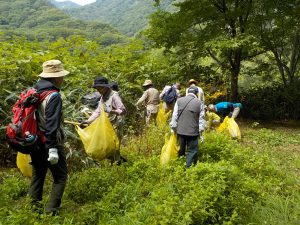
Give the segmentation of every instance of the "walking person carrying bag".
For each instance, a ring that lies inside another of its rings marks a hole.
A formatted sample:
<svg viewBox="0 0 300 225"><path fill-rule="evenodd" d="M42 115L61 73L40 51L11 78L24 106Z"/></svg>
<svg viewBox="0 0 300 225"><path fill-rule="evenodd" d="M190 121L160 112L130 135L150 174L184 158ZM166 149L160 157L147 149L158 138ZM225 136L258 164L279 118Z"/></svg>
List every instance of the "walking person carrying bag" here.
<svg viewBox="0 0 300 225"><path fill-rule="evenodd" d="M189 167L193 164L196 165L198 160L198 138L200 137L201 140L203 140L202 134L204 130L205 126L205 114L204 105L202 101L197 98L198 90L196 87L191 87L188 89L188 93L185 97L179 98L175 104L171 122L170 123L171 128L177 135L180 146L178 156L184 156L187 148L186 161L186 166Z"/></svg>

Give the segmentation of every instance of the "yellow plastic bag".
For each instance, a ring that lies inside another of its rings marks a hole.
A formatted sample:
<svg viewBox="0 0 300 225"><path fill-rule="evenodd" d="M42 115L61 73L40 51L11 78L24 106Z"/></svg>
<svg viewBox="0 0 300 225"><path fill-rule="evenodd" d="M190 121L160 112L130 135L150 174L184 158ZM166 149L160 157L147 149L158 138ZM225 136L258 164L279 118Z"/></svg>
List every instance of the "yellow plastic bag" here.
<svg viewBox="0 0 300 225"><path fill-rule="evenodd" d="M110 156L113 152L119 148L119 142L118 138L110 121L107 115L102 108L100 116L87 127L83 129L76 125L76 129L83 143L86 153L90 156L95 159L100 160L104 159Z"/></svg>
<svg viewBox="0 0 300 225"><path fill-rule="evenodd" d="M211 128L215 129L216 128L216 124L213 123L213 121L220 121L220 118L216 113L208 111L206 113L207 129L208 130L213 129Z"/></svg>
<svg viewBox="0 0 300 225"><path fill-rule="evenodd" d="M241 133L238 125L233 118L228 118L230 117L226 116L222 124L217 128L217 132L226 132L233 138L241 139Z"/></svg>
<svg viewBox="0 0 300 225"><path fill-rule="evenodd" d="M160 158L160 164L163 165L163 166L168 164L170 160L178 158L178 154L179 148L177 145L177 139L175 134L173 133L168 140L167 135L165 137L165 143L162 149L161 155Z"/></svg>
<svg viewBox="0 0 300 225"><path fill-rule="evenodd" d="M165 125L167 122L169 116L171 112L171 109L169 112L165 113L165 110L163 108L162 102L161 104L160 102L159 111L157 115L156 120L157 125Z"/></svg>
<svg viewBox="0 0 300 225"><path fill-rule="evenodd" d="M31 162L31 156L29 154L25 154L18 152L17 155L16 162L17 166L20 170L24 176L31 178L32 176L32 167L29 163Z"/></svg>

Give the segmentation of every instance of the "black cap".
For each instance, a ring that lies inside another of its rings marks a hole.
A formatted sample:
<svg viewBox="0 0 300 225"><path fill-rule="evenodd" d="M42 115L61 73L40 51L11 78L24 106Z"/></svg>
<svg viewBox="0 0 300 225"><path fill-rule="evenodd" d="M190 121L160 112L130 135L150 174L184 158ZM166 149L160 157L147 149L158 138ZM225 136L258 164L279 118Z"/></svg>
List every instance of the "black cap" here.
<svg viewBox="0 0 300 225"><path fill-rule="evenodd" d="M108 79L104 77L97 77L94 79L94 83L92 87L94 88L101 87L106 87L110 88L111 87L109 83L108 84Z"/></svg>

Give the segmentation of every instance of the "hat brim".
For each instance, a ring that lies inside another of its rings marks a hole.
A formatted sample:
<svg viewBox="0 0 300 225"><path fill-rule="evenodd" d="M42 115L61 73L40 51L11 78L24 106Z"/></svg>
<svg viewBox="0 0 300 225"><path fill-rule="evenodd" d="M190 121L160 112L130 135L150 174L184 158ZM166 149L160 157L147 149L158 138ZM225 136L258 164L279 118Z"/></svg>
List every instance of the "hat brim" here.
<svg viewBox="0 0 300 225"><path fill-rule="evenodd" d="M154 85L151 83L147 83L142 85L144 87L151 85Z"/></svg>
<svg viewBox="0 0 300 225"><path fill-rule="evenodd" d="M191 84L196 84L197 86L198 82L195 80L191 80L187 83L190 85Z"/></svg>
<svg viewBox="0 0 300 225"><path fill-rule="evenodd" d="M103 87L111 88L111 85L109 84L96 84L92 86L92 88Z"/></svg>
<svg viewBox="0 0 300 225"><path fill-rule="evenodd" d="M43 72L37 76L44 78L50 78L63 77L69 74L71 72L64 70L63 71L52 73L47 73Z"/></svg>

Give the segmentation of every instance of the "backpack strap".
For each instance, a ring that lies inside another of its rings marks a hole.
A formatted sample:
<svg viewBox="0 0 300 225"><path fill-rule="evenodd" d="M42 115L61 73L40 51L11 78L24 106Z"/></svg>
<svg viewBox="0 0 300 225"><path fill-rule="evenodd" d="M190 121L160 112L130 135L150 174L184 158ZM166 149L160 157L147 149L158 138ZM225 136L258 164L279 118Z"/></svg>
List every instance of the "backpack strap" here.
<svg viewBox="0 0 300 225"><path fill-rule="evenodd" d="M44 141L44 136L43 132L45 128L45 122L46 124L45 117L45 110L48 103L53 96L58 95L58 91L54 90L49 90L51 91L43 91L40 95L41 102L36 112L38 116L39 120L38 129L40 131L39 133L40 137L41 135L42 141Z"/></svg>

